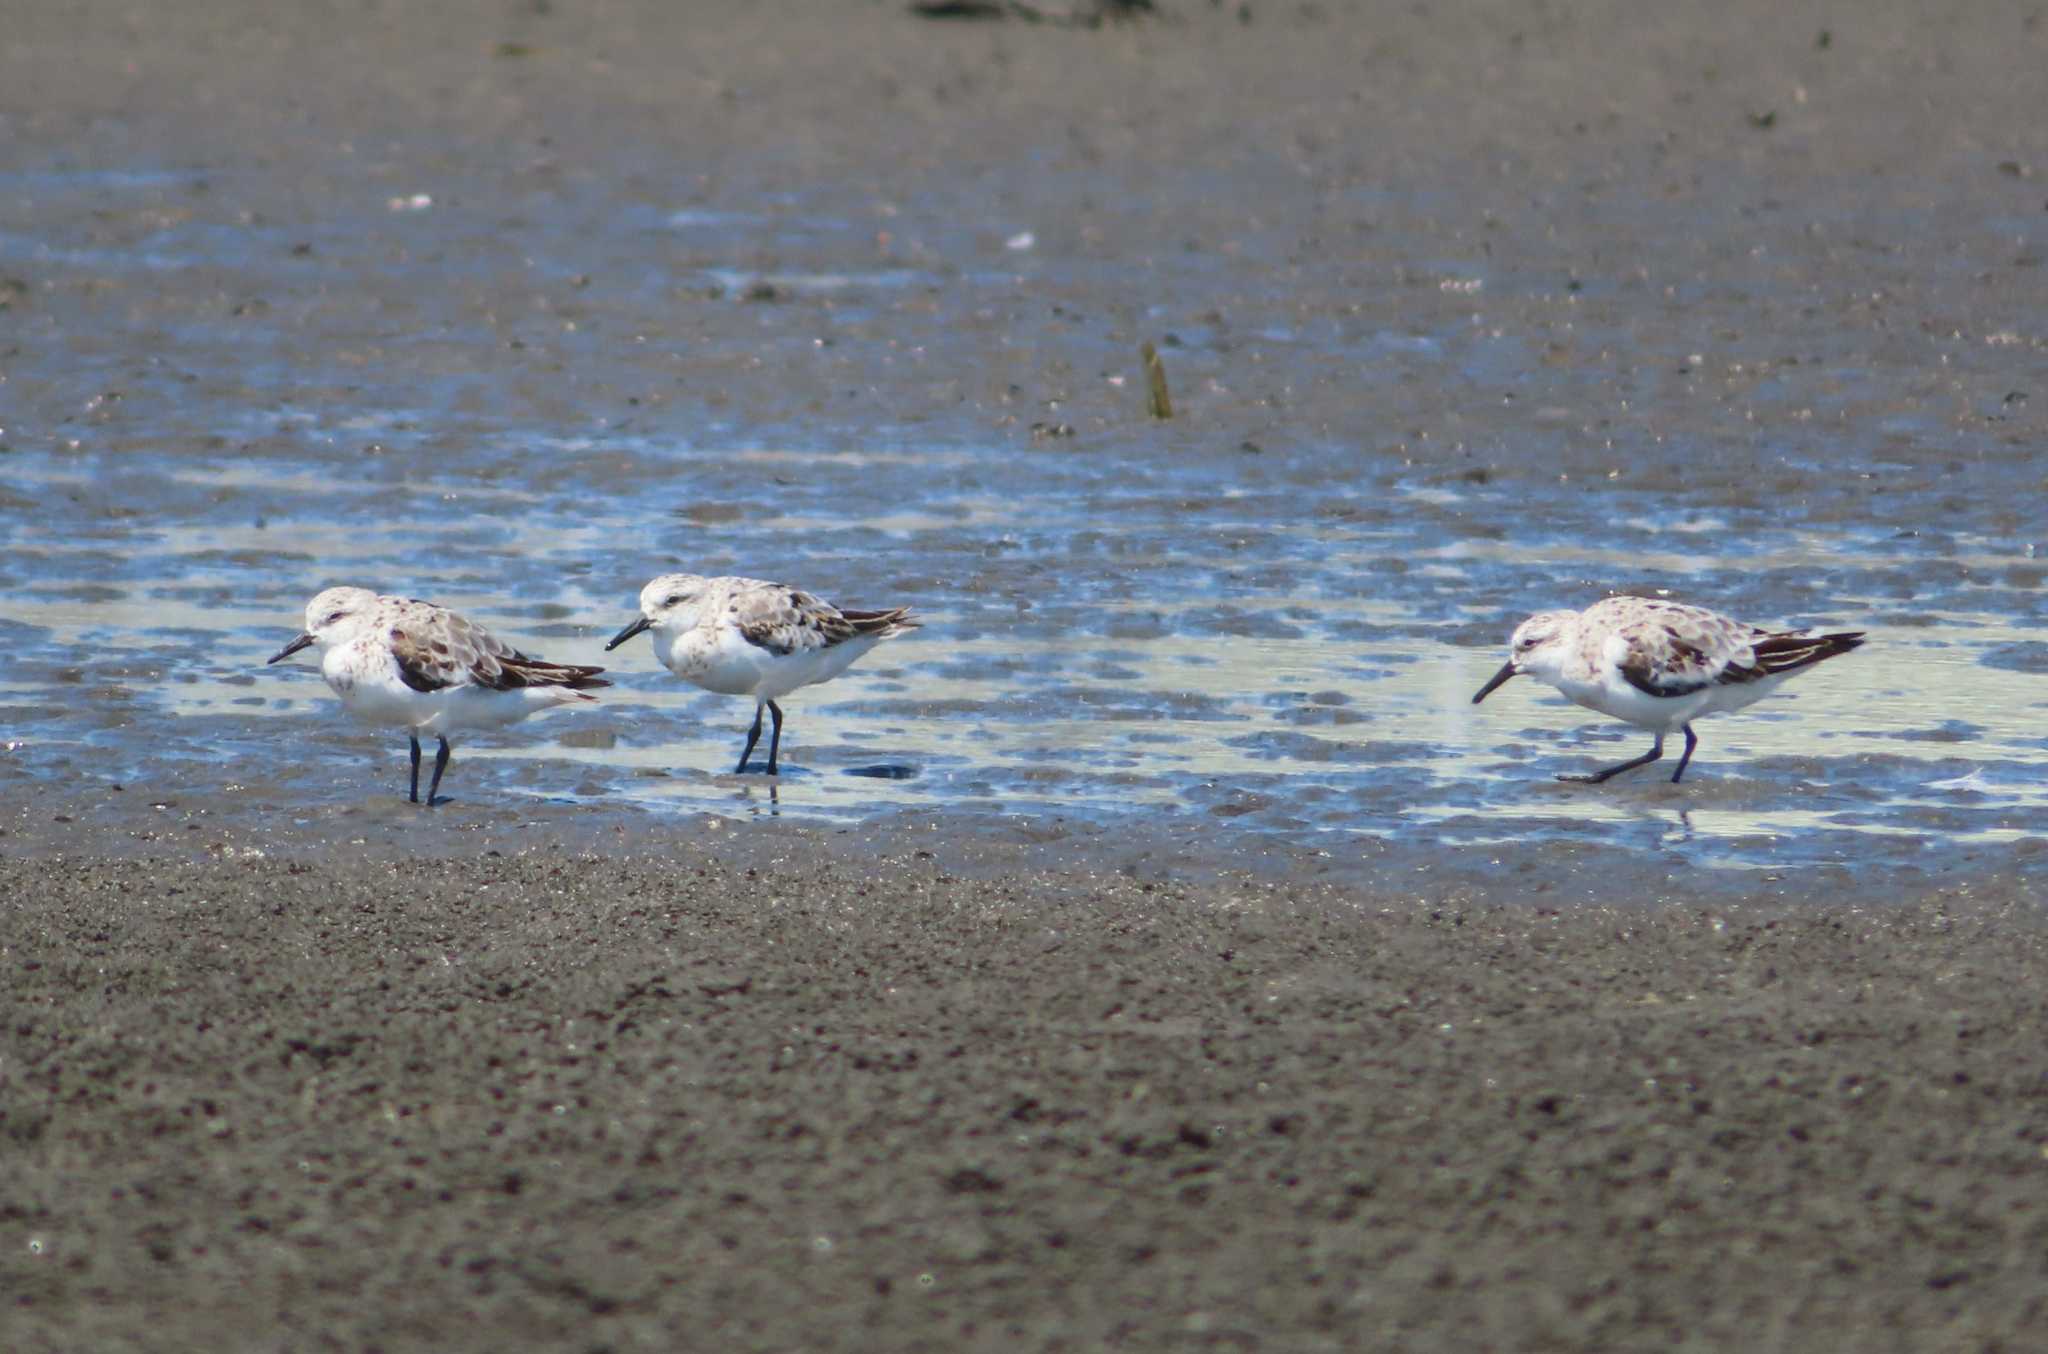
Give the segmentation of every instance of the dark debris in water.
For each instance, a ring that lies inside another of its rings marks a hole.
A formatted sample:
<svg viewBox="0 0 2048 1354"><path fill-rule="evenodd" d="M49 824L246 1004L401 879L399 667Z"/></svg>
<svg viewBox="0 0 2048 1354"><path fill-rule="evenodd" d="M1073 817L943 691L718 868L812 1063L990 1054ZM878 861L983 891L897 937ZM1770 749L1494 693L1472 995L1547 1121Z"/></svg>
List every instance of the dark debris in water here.
<svg viewBox="0 0 2048 1354"><path fill-rule="evenodd" d="M1900 741L1917 742L1956 743L1975 741L1982 737L1984 731L1981 727L1966 721L1951 719L1931 728L1909 730L1887 735Z"/></svg>
<svg viewBox="0 0 2048 1354"><path fill-rule="evenodd" d="M2048 672L2048 642L2025 641L2005 645L1987 651L1980 656L1978 661L1985 666L2001 669L2039 674Z"/></svg>
<svg viewBox="0 0 2048 1354"><path fill-rule="evenodd" d="M1148 393L1148 411L1154 419L1164 420L1173 417L1173 408L1163 363L1155 346L1149 340L1141 344L1140 355L1147 381Z"/></svg>
<svg viewBox="0 0 2048 1354"><path fill-rule="evenodd" d="M1091 27L1099 26L1106 21L1122 21L1157 12L1153 0L1070 0L1042 3L1035 0L912 0L908 7L910 13L923 18L961 20L999 20L1013 18L1028 22Z"/></svg>
<svg viewBox="0 0 2048 1354"><path fill-rule="evenodd" d="M907 780L915 778L918 773L915 767L904 764L881 763L871 765L847 768L846 775L875 779L898 780Z"/></svg>

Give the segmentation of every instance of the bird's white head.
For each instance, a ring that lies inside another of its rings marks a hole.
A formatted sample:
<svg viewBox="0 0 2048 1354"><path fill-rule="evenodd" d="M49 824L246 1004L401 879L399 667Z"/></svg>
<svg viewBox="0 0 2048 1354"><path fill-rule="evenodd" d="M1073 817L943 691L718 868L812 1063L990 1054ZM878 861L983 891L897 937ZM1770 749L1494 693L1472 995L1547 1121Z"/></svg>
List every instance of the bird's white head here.
<svg viewBox="0 0 2048 1354"><path fill-rule="evenodd" d="M1511 655L1507 662L1472 698L1475 704L1514 676L1526 674L1553 683L1566 664L1578 627L1578 613L1566 610L1536 613L1516 627L1510 639Z"/></svg>
<svg viewBox="0 0 2048 1354"><path fill-rule="evenodd" d="M377 594L365 588L344 586L327 589L318 594L307 604L304 620L304 630L267 662L275 663L311 645L317 645L322 652L350 638L357 628L371 619L379 600Z"/></svg>
<svg viewBox="0 0 2048 1354"><path fill-rule="evenodd" d="M644 631L653 630L671 635L679 634L695 627L708 582L706 578L694 574L674 573L657 577L646 584L639 596L640 617L621 630L605 647L608 652Z"/></svg>
<svg viewBox="0 0 2048 1354"><path fill-rule="evenodd" d="M1565 665L1578 631L1578 613L1566 609L1536 613L1518 626L1511 638L1511 660L1517 671L1546 681L1555 678Z"/></svg>

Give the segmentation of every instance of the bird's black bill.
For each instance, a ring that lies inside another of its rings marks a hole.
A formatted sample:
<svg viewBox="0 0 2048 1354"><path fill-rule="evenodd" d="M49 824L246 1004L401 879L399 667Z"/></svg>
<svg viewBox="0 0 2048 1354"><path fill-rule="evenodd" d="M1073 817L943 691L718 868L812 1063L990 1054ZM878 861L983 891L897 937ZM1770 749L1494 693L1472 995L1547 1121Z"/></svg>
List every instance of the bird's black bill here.
<svg viewBox="0 0 2048 1354"><path fill-rule="evenodd" d="M308 633L302 633L296 637L274 656L267 660L267 664L275 664L309 646L315 642L314 636Z"/></svg>
<svg viewBox="0 0 2048 1354"><path fill-rule="evenodd" d="M1517 669L1511 660L1504 665L1493 677L1486 682L1472 698L1472 703L1477 704L1490 694L1517 674Z"/></svg>
<svg viewBox="0 0 2048 1354"><path fill-rule="evenodd" d="M605 651L609 652L641 633L651 628L652 622L644 617L636 619L615 635L604 647Z"/></svg>

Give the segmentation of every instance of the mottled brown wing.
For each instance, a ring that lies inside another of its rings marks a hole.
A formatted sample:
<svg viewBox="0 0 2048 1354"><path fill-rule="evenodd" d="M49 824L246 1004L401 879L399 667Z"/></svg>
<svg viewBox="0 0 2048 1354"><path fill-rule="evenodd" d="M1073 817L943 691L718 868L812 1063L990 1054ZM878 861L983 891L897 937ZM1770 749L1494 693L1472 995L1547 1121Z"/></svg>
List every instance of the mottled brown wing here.
<svg viewBox="0 0 2048 1354"><path fill-rule="evenodd" d="M1721 680L1718 674L1707 676L1700 675L1704 668L1703 657L1695 651L1674 661L1661 662L1632 650L1629 658L1619 665L1620 672L1631 685L1652 696L1675 697L1695 693Z"/></svg>
<svg viewBox="0 0 2048 1354"><path fill-rule="evenodd" d="M459 614L413 600L402 607L387 636L403 682L417 691L428 692L471 683L490 690L510 690L531 686L602 687L610 684L595 677L603 668L552 663L525 655Z"/></svg>
<svg viewBox="0 0 2048 1354"><path fill-rule="evenodd" d="M745 641L781 656L834 646L860 633L859 628L834 606L805 591L776 585L748 591L732 599L730 604L736 626Z"/></svg>
<svg viewBox="0 0 2048 1354"><path fill-rule="evenodd" d="M1747 649L1739 643L1740 629L1725 619L1703 609L1672 603L1648 603L1652 614L1626 631L1627 651L1618 666L1625 680L1648 695L1670 698L1693 694L1718 683L1748 679L1726 675L1732 671L1746 671Z"/></svg>
<svg viewBox="0 0 2048 1354"><path fill-rule="evenodd" d="M467 684L472 680L470 655L460 654L446 636L436 636L444 627L427 624L425 618L402 613L389 628L387 639L401 678L408 687L420 692L431 692Z"/></svg>

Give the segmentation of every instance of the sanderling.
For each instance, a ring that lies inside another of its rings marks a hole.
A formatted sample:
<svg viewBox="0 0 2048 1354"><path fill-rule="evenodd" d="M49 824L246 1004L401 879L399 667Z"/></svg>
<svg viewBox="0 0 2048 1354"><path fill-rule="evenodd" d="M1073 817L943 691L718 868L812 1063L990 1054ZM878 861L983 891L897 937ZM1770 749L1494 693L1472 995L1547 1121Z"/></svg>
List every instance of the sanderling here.
<svg viewBox="0 0 2048 1354"><path fill-rule="evenodd" d="M1475 705L1515 675L1527 674L1556 687L1571 701L1652 731L1656 741L1645 755L1587 775L1559 775L1560 780L1593 783L1661 759L1665 735L1676 728L1685 734L1685 749L1671 781L1678 783L1698 743L1690 722L1705 715L1739 710L1770 694L1788 675L1858 647L1865 639L1861 632L1814 635L1806 631L1775 632L1742 623L1702 607L1633 596L1614 596L1578 612L1563 610L1539 613L1524 621L1512 634L1512 658L1472 697Z"/></svg>
<svg viewBox="0 0 2048 1354"><path fill-rule="evenodd" d="M644 631L652 630L655 656L676 675L708 691L754 697L758 708L736 771L744 772L761 733L763 707L773 718L767 774L778 775L778 755L783 716L775 698L838 675L877 643L917 627L906 607L868 611L842 610L809 593L780 584L744 577L707 577L678 573L654 578L640 593L641 616L622 629L605 647L608 652Z"/></svg>
<svg viewBox="0 0 2048 1354"><path fill-rule="evenodd" d="M402 727L409 731L411 762L410 801L419 802L420 731L432 732L440 739L427 801L431 808L450 755L449 735L464 730L502 726L558 704L595 700L586 691L611 685L597 676L604 668L551 663L519 652L459 614L432 603L378 594L358 587L336 587L320 592L307 606L304 630L267 662L274 664L311 645L320 646L322 675L348 711L372 723Z"/></svg>

